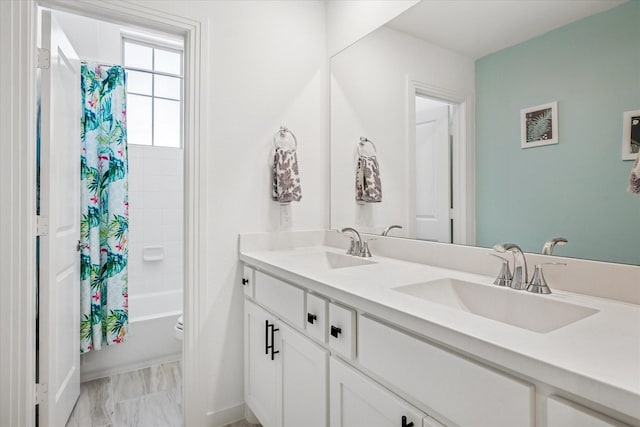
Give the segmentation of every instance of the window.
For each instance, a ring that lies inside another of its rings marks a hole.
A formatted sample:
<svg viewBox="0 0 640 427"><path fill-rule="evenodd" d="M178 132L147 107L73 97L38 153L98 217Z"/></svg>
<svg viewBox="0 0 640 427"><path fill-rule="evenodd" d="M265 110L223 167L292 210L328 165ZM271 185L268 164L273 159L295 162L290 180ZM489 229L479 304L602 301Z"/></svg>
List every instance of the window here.
<svg viewBox="0 0 640 427"><path fill-rule="evenodd" d="M128 143L133 144L168 147L182 147L182 110L183 54L182 50L126 38L123 38L123 63L127 73L127 121Z"/></svg>

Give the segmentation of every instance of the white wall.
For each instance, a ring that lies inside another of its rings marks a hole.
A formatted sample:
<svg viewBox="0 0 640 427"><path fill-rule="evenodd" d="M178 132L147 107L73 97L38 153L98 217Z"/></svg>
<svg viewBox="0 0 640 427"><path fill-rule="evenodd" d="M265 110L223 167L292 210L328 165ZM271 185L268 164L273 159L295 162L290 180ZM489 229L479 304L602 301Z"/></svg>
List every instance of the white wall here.
<svg viewBox="0 0 640 427"><path fill-rule="evenodd" d="M361 0L355 1L327 0L327 38L328 54L332 56L402 13L421 0Z"/></svg>
<svg viewBox="0 0 640 427"><path fill-rule="evenodd" d="M291 205L293 229L323 228L328 226L327 79L325 37L325 4L321 1L223 1L199 2L139 1L135 3L203 22L207 38L207 71L203 89L208 127L205 145L208 167L206 179L207 193L207 279L198 285L204 298L205 316L200 327L201 390L207 394L208 425L219 425L235 415L243 416L243 354L242 293L240 266L238 260L237 239L240 232L277 230L279 226L279 205L270 199L270 171L268 160L273 135L282 124L288 126L298 137L298 154L302 184L302 201Z"/></svg>
<svg viewBox="0 0 640 427"><path fill-rule="evenodd" d="M407 145L407 124L408 102L407 76L426 84L462 94L472 94L474 90L474 63L471 59L383 26L332 58L331 69L331 205L341 207L331 211L331 227L355 226L360 230L379 233L387 226L393 224L404 224L405 230L394 230L394 235L399 236L407 232L407 219L409 215L409 189L414 188L408 181L409 162L414 162ZM360 136L366 136L376 144L382 185L382 202L357 205L354 200L355 165L354 160L355 149Z"/></svg>

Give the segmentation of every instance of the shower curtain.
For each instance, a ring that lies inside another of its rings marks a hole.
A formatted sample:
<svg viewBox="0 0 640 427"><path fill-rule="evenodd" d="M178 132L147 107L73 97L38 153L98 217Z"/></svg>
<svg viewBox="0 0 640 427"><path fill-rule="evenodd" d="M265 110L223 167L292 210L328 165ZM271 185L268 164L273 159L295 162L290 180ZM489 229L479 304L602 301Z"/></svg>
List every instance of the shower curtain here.
<svg viewBox="0 0 640 427"><path fill-rule="evenodd" d="M81 353L100 349L104 345L121 343L128 335L128 273L127 269L128 251L128 169L127 150L125 72L123 67L83 63L81 69L81 95L82 99L81 138L82 142L81 165L81 275Z"/></svg>

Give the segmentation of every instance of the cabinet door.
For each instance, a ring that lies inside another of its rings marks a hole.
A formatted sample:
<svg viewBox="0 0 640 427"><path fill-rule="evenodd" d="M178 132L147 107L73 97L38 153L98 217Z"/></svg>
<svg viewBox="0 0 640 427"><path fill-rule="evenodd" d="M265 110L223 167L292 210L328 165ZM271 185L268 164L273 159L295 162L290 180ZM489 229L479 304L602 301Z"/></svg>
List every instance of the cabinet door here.
<svg viewBox="0 0 640 427"><path fill-rule="evenodd" d="M279 324L279 333L280 340L276 340L279 353L275 356L280 359L279 368L280 391L279 395L282 399L282 419L279 425L283 427L328 427L328 352L298 332L283 324Z"/></svg>
<svg viewBox="0 0 640 427"><path fill-rule="evenodd" d="M547 427L621 427L626 425L596 412L556 396L551 396L547 401Z"/></svg>
<svg viewBox="0 0 640 427"><path fill-rule="evenodd" d="M399 427L413 425L413 427L422 427L426 414L404 401L370 379L332 357L330 364L330 419L332 427L348 427L359 426L382 427Z"/></svg>
<svg viewBox="0 0 640 427"><path fill-rule="evenodd" d="M274 354L274 361L271 354L272 335L276 335L279 331L271 332L275 325L275 318L253 303L245 299L244 321L245 335L245 401L249 406L264 427L277 427L279 423L279 415L280 402L277 391L278 369L278 354Z"/></svg>

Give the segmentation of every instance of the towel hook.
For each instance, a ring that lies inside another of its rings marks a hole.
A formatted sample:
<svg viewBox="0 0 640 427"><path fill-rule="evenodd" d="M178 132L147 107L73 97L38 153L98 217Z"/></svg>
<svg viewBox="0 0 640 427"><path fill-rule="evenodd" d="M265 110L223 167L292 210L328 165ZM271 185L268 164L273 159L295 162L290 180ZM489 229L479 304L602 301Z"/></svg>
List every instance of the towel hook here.
<svg viewBox="0 0 640 427"><path fill-rule="evenodd" d="M273 137L274 145L277 148L283 148L278 145L277 137L279 136L282 139L286 138L287 134L291 135L292 138L294 142L294 152L295 150L296 152L298 143L297 144L297 139L291 130L284 126L281 126L278 132L275 133Z"/></svg>
<svg viewBox="0 0 640 427"><path fill-rule="evenodd" d="M357 151L358 151L358 155L362 156L361 149L362 148L363 148L367 142L373 147L373 155L376 156L377 154L377 149L375 145L372 141L367 138L363 136L364 137L360 137L360 142L359 140Z"/></svg>

